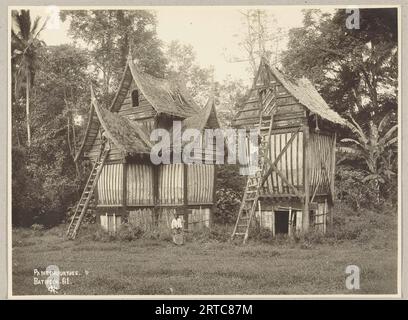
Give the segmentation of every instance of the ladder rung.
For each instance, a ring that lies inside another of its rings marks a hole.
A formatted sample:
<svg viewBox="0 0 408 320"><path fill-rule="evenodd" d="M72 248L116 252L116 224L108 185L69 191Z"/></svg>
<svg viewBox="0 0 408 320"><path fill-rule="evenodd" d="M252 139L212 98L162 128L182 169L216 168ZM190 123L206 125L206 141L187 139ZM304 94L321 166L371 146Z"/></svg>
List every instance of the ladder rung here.
<svg viewBox="0 0 408 320"><path fill-rule="evenodd" d="M236 231L235 235L245 235L245 233L237 233Z"/></svg>

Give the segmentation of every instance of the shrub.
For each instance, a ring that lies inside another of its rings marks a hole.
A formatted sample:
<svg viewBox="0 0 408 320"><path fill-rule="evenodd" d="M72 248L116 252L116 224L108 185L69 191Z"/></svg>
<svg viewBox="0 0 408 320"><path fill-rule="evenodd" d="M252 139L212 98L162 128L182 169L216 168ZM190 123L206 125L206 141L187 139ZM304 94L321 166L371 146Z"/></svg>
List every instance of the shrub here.
<svg viewBox="0 0 408 320"><path fill-rule="evenodd" d="M120 227L116 234L116 238L122 241L130 241L134 240L139 239L142 237L144 232L141 228L128 223L123 223Z"/></svg>
<svg viewBox="0 0 408 320"><path fill-rule="evenodd" d="M345 202L357 210L363 207L368 208L378 207L378 203L376 197L376 187L374 181L364 182L366 175L365 171L350 167L349 166L339 165L336 170L336 182L337 198L342 201Z"/></svg>

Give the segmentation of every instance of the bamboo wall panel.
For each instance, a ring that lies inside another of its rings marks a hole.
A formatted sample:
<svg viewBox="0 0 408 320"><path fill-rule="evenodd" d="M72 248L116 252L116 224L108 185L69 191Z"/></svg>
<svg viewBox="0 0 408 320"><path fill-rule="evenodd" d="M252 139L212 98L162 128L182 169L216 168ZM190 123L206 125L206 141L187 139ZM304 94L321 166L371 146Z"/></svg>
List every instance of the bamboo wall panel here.
<svg viewBox="0 0 408 320"><path fill-rule="evenodd" d="M334 169L332 161L333 143L334 137L320 134L312 133L310 136L310 175L311 183L310 183L312 195L315 193L318 194L330 194L330 184L333 174Z"/></svg>
<svg viewBox="0 0 408 320"><path fill-rule="evenodd" d="M183 164L169 164L167 165L161 165L159 168L159 204L183 204L183 179L184 177Z"/></svg>
<svg viewBox="0 0 408 320"><path fill-rule="evenodd" d="M154 205L153 188L153 167L149 165L145 164L131 163L127 163L127 206L148 205Z"/></svg>
<svg viewBox="0 0 408 320"><path fill-rule="evenodd" d="M187 165L187 196L189 204L207 204L213 202L214 174L214 165L195 164Z"/></svg>
<svg viewBox="0 0 408 320"><path fill-rule="evenodd" d="M303 185L303 133L299 132L277 163L277 167L290 183L302 191ZM289 132L290 133L279 133L271 135L270 140L269 158L273 163L290 139L293 133ZM273 172L268 178L266 184L268 190L270 194L289 194L294 192L282 181L280 176L275 172Z"/></svg>
<svg viewBox="0 0 408 320"><path fill-rule="evenodd" d="M117 206L122 204L123 190L123 185L122 181L123 175L123 164L119 163L120 164L105 164L102 170L97 183L98 199L98 205L111 206Z"/></svg>

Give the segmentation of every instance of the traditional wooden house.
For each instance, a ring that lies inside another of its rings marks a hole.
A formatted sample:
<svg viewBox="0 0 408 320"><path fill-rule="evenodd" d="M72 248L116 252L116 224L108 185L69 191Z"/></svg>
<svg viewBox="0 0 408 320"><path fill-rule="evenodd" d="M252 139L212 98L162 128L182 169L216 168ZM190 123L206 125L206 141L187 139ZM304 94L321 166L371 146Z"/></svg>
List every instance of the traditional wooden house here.
<svg viewBox="0 0 408 320"><path fill-rule="evenodd" d="M246 129L255 128L260 129L259 162L259 170L253 175L248 176L246 189L232 237L241 236L246 241L253 216L261 227L270 229L274 235L281 233L290 235L297 231L307 232L311 226L325 233L328 217L332 217L332 210L334 191L336 125L346 125L346 121L328 106L309 80L304 78L296 80L291 79L275 68L270 66L266 60L262 59L257 74L244 102L233 121L233 126Z"/></svg>
<svg viewBox="0 0 408 320"><path fill-rule="evenodd" d="M109 231L116 231L122 222L126 220L145 229L161 227L168 228L173 213L183 214L186 229L210 225L212 207L214 203L215 187L215 164L186 164L176 160L166 164L154 165L150 159L150 152L153 144L150 140L150 135L153 129L160 128L173 132L173 121L180 121L182 131L192 127L201 131L207 128L218 128L218 123L212 98L203 109L198 107L183 85L173 80L158 79L139 70L130 58L126 66L119 88L109 110L99 106L92 92L92 100L86 132L76 160L85 159L93 161L93 168L67 233L68 237L75 238L82 220L90 206L92 197L95 196L97 217L104 228ZM168 152L172 153L171 147Z"/></svg>

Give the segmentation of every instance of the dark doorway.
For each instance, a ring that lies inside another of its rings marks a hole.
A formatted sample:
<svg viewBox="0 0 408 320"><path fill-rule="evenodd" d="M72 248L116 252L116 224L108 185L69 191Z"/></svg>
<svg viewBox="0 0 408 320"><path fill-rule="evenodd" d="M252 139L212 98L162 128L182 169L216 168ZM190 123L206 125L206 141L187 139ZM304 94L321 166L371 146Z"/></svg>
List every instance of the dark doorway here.
<svg viewBox="0 0 408 320"><path fill-rule="evenodd" d="M275 211L275 234L288 234L289 226L289 211Z"/></svg>

